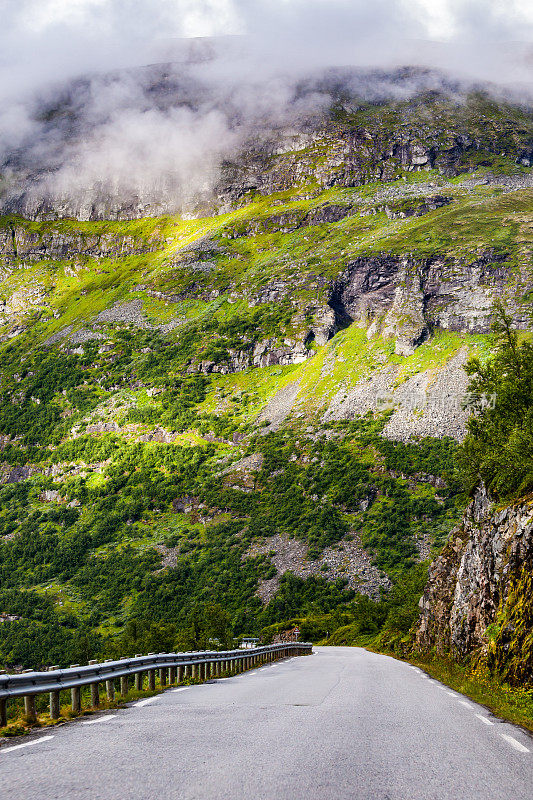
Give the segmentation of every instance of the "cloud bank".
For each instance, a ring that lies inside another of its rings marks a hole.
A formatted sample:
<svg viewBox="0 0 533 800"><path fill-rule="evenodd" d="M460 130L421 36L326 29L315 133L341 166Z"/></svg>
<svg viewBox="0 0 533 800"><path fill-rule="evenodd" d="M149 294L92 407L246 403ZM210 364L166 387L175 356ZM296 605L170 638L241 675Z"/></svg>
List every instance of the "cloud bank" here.
<svg viewBox="0 0 533 800"><path fill-rule="evenodd" d="M0 190L8 201L23 198L29 213L48 201L60 213L83 216L113 214L120 204L155 213L205 199L216 183L222 163L252 136L270 128L311 117L329 104L329 92L310 83L302 93L302 80L331 66L391 67L401 64L427 64L469 79L508 82L524 97L530 89L533 64L529 42L533 41L533 9L526 0L361 0L29 0L4 0L0 45ZM419 82L396 84L373 80L372 86L357 77L353 90L369 97L420 90ZM142 67L170 62L163 67Z"/></svg>

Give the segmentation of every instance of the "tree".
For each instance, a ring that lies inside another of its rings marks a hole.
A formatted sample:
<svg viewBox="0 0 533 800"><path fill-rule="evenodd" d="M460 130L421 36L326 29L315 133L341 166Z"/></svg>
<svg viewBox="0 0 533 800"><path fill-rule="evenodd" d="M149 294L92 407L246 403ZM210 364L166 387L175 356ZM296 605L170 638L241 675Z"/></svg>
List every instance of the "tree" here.
<svg viewBox="0 0 533 800"><path fill-rule="evenodd" d="M470 377L467 406L472 410L473 414L468 423L468 432L460 456L469 491L473 492L482 480L494 497L507 498L522 495L533 490L533 345L528 341L520 341L517 331L512 328L512 321L502 304L495 304L493 329L495 348L495 356L484 364L477 358L469 360L466 370Z"/></svg>

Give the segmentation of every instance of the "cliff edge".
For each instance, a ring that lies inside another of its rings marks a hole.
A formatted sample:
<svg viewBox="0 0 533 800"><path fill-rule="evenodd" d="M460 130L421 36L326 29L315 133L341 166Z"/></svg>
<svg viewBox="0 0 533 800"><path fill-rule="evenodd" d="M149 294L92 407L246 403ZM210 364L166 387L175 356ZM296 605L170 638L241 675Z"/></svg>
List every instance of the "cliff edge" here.
<svg viewBox="0 0 533 800"><path fill-rule="evenodd" d="M529 496L502 508L495 507L483 486L476 493L461 522L451 533L447 543L440 555L431 565L428 582L420 602L421 614L416 631L416 643L423 652L434 649L439 653L448 653L459 659L475 656L481 657L510 684L533 685L533 498Z"/></svg>

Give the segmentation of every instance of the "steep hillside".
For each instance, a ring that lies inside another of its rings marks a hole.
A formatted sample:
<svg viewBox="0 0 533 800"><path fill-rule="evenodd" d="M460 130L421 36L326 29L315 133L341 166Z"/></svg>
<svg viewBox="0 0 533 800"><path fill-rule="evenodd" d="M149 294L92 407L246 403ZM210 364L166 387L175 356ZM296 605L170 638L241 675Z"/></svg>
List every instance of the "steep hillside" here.
<svg viewBox="0 0 533 800"><path fill-rule="evenodd" d="M2 373L1 378L0 609L7 617L0 627L0 661L19 664L73 661L110 648L126 627L133 652L140 647L141 629L152 629L151 649L173 646L199 610L216 603L230 614L235 631L250 633L294 615L352 607L357 592L376 599L443 544L467 502L456 465L456 449L466 432L466 361L474 355L483 364L491 352L491 311L495 300L504 300L514 325L526 331L530 324L533 197L533 115L476 94L457 103L437 94L400 102L366 103L337 97L328 114L298 130L273 129L226 162L219 184L201 213L127 219L140 211L90 207L87 213L47 201L36 206L10 192L0 224ZM63 216L66 207L85 219Z"/></svg>

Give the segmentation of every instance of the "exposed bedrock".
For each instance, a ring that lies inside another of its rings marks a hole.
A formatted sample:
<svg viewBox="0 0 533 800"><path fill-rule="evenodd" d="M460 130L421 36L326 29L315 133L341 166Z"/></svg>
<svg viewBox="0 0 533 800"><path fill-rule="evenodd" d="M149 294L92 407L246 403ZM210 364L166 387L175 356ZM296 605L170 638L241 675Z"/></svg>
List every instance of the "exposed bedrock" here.
<svg viewBox="0 0 533 800"><path fill-rule="evenodd" d="M506 296L510 303L510 309L516 324L523 327L528 323L525 309L513 300L521 286L527 286L528 276L515 276L517 283L509 287L509 273L505 255L488 250L469 264L439 256L421 260L409 256L385 255L361 257L350 263L333 284L329 301L330 307L334 310L338 327L344 327L353 321L367 325L369 338L378 333L386 338L397 337L396 352L400 355L408 355L436 329L474 333L487 333L490 329L491 309L495 299Z"/></svg>
<svg viewBox="0 0 533 800"><path fill-rule="evenodd" d="M450 652L461 659L478 652L512 682L531 685L533 681L533 643L531 639L531 628L533 621L533 502L529 497L502 508L494 505L483 487L477 492L460 525L453 530L442 553L431 565L428 583L420 602L421 614L416 632L416 644L423 649L435 648L440 652Z"/></svg>
<svg viewBox="0 0 533 800"><path fill-rule="evenodd" d="M0 265L7 264L16 259L21 259L27 262L46 260L75 259L81 256L95 258L116 257L151 252L161 246L156 237L146 238L112 233L90 234L76 230L74 222L72 231L45 230L31 231L25 226L14 223L0 229Z"/></svg>

